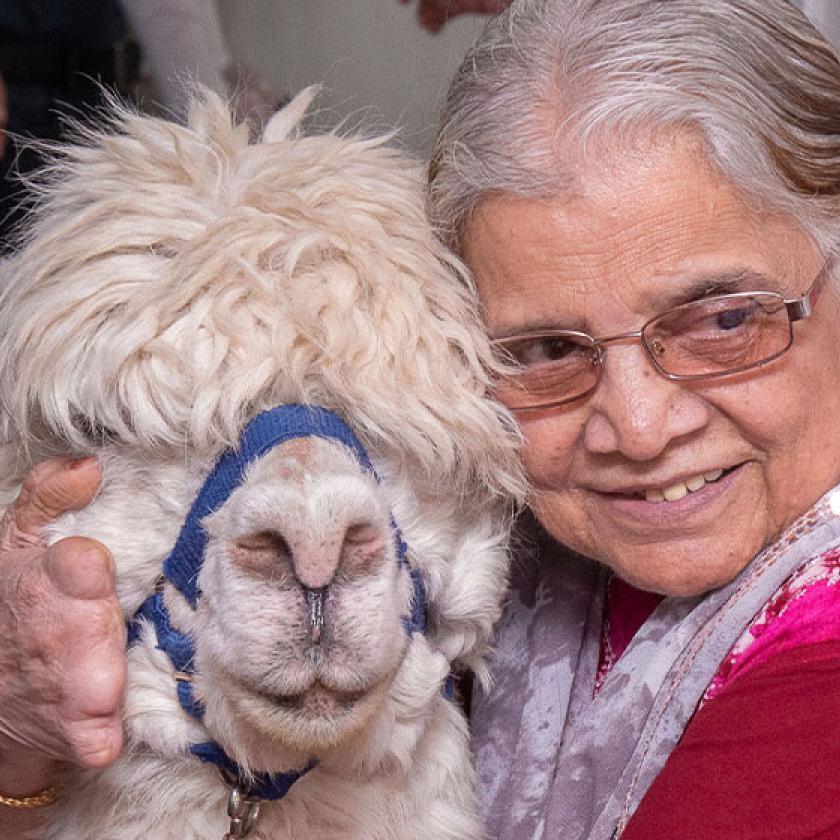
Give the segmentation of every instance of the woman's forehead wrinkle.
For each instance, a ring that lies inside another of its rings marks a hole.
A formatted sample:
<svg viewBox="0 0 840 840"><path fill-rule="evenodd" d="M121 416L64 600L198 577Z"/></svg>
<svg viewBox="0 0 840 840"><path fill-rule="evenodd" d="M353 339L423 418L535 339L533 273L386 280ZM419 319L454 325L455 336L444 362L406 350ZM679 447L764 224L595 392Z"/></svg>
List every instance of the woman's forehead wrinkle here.
<svg viewBox="0 0 840 840"><path fill-rule="evenodd" d="M791 258L779 259L797 248L800 236L791 220L771 216L745 204L742 195L708 166L698 165L696 149L674 142L615 164L580 172L580 190L550 199L532 200L497 194L481 202L467 231L467 259L475 271L489 330L494 338L549 329L573 329L599 337L638 329L644 322L678 305L710 295L742 291L776 291L787 297L800 294L804 278L800 259L797 270L786 271Z"/></svg>

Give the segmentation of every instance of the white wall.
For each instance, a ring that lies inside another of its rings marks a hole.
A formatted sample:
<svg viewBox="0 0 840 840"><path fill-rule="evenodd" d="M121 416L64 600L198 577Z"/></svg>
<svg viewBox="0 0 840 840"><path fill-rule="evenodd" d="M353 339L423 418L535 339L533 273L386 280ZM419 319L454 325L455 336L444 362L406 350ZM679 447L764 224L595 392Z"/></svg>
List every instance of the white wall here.
<svg viewBox="0 0 840 840"><path fill-rule="evenodd" d="M438 108L448 81L473 38L481 29L485 20L478 15L454 19L438 36L427 33L416 23L414 5L404 6L396 0L217 0L233 56L260 70L281 91L294 92L311 83L323 82L327 88L318 103L328 112L321 117L329 124L348 116L365 121L365 125L386 129L401 125L403 142L422 155L428 152L437 119ZM840 0L795 0L818 24L840 47Z"/></svg>
<svg viewBox="0 0 840 840"><path fill-rule="evenodd" d="M329 122L348 117L378 128L403 127L400 134L404 143L419 153L427 153L434 133L439 105L450 78L466 50L485 22L478 16L467 16L455 20L436 36L421 30L415 19L415 9L392 0L218 0L232 55L264 73L282 91L294 92L311 83L323 82L327 88L318 103L329 112L321 118Z"/></svg>
<svg viewBox="0 0 840 840"><path fill-rule="evenodd" d="M832 43L836 50L840 51L840 0L794 0L821 30Z"/></svg>

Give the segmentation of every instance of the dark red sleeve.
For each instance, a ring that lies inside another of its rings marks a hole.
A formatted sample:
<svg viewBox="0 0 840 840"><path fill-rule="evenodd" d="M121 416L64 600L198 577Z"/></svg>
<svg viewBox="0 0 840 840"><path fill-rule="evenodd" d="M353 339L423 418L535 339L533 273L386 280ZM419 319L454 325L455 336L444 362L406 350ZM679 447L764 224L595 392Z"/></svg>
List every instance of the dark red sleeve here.
<svg viewBox="0 0 840 840"><path fill-rule="evenodd" d="M694 716L675 750L643 800L621 838L625 840L791 840L840 839L840 641L831 640L784 652L738 677Z"/></svg>

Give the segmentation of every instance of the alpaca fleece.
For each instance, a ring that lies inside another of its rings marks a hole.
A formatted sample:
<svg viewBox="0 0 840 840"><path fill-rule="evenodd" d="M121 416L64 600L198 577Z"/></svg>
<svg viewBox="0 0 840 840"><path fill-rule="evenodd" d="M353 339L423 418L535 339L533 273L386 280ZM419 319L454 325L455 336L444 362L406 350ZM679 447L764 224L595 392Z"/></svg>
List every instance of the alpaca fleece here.
<svg viewBox="0 0 840 840"><path fill-rule="evenodd" d="M128 652L129 675L124 708L126 748L114 766L97 771L70 769L41 840L217 840L228 830L227 790L216 770L188 754L189 745L214 739L247 772L288 772L318 761L281 801L264 803L252 837L264 840L474 840L480 836L465 720L440 691L450 670L470 669L484 679L483 659L505 586L510 505L523 494L515 436L506 414L485 396L500 367L481 328L469 279L460 265L438 242L424 218L420 168L381 138L301 135L299 124L314 93L309 89L275 116L255 143L218 98L206 93L193 104L187 127L116 108L107 129L86 134L62 152L40 183L40 202L0 297L0 503L10 504L30 466L49 455L98 456L104 475L101 492L87 509L63 516L46 535L50 542L73 534L99 538L115 555L118 595L127 620L151 592L197 490L222 452L235 445L243 426L259 412L288 402L320 405L339 413L362 441L381 481L364 472L349 451L333 441L311 437L284 443L254 463L228 501L203 522L208 538L196 611L168 584L163 595L173 623L195 644L193 691L207 711L201 724L179 707L172 666L148 624ZM408 635L401 623L411 603L411 584L394 559L392 515L409 546L408 560L421 574L429 600L429 633ZM323 631L311 626L305 590L326 590Z"/></svg>

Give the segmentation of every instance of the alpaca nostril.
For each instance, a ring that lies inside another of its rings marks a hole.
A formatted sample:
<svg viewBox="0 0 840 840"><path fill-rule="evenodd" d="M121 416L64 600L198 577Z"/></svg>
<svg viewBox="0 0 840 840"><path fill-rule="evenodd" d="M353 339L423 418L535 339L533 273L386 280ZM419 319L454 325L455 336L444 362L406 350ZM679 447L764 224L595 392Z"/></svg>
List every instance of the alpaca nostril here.
<svg viewBox="0 0 840 840"><path fill-rule="evenodd" d="M387 534L382 528L370 523L360 523L349 526L345 533L342 548L341 568L348 574L356 576L374 573L387 556Z"/></svg>
<svg viewBox="0 0 840 840"><path fill-rule="evenodd" d="M284 578L290 569L292 561L292 551L286 539L278 531L264 530L243 535L231 542L230 549L232 558L238 566L248 571L273 580Z"/></svg>
<svg viewBox="0 0 840 840"><path fill-rule="evenodd" d="M319 645L324 622L324 607L327 595L327 586L314 589L302 586L307 601L309 630L314 644Z"/></svg>
<svg viewBox="0 0 840 840"><path fill-rule="evenodd" d="M346 531L344 539L348 543L352 545L372 545L381 539L381 530L372 524L368 523L357 523L349 526Z"/></svg>
<svg viewBox="0 0 840 840"><path fill-rule="evenodd" d="M265 530L240 537L236 542L238 547L247 551L270 553L279 558L291 556L291 549L282 534L276 531Z"/></svg>

